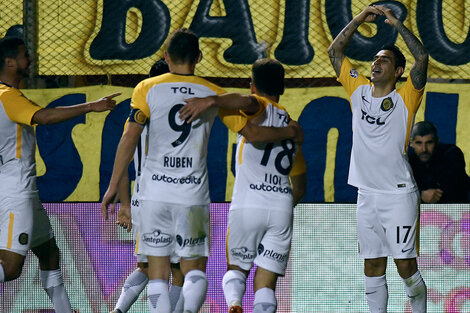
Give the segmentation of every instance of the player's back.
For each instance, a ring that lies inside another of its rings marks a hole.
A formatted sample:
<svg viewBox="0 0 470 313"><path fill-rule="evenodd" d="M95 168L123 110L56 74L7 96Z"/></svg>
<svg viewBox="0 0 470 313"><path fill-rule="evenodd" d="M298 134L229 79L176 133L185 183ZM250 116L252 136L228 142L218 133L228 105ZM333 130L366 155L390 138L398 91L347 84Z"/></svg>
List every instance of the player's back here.
<svg viewBox="0 0 470 313"><path fill-rule="evenodd" d="M283 140L282 142L270 143L248 143L243 136L239 135L238 139L236 159L236 175L231 208L261 207L282 210L292 210L292 192L290 184L289 175L295 159L295 153L296 149L295 144L292 140ZM256 96L257 100L264 108L254 116L249 117L252 122L263 126L276 127L283 127L287 126L290 119L288 114L284 108L266 98Z"/></svg>
<svg viewBox="0 0 470 313"><path fill-rule="evenodd" d="M142 171L141 186L141 199L181 204L206 204L210 202L208 188L208 177L206 165L207 147L210 132L217 110L209 110L203 114L196 120L189 124L181 120L178 112L185 104L184 99L195 97L203 97L222 93L223 90L203 79L196 76L177 75L170 73L145 80L137 86L133 96L132 105L142 110L149 118L148 129L149 133L147 158Z"/></svg>

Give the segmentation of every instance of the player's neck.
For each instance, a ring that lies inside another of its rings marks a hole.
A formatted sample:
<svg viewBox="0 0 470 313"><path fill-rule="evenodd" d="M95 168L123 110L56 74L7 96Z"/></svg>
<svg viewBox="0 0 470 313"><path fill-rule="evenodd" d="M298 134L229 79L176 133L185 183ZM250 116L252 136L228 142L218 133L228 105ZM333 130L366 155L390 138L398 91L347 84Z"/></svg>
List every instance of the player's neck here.
<svg viewBox="0 0 470 313"><path fill-rule="evenodd" d="M260 92L257 90L256 89L255 94L256 94L263 97L268 99L277 103L279 103L280 96L274 96L268 95L264 93Z"/></svg>
<svg viewBox="0 0 470 313"><path fill-rule="evenodd" d="M383 97L391 93L395 88L395 83L385 83L387 84L374 83L372 87L372 96L376 98L378 98Z"/></svg>
<svg viewBox="0 0 470 313"><path fill-rule="evenodd" d="M0 82L9 86L17 88L19 87L21 80L21 78L13 75L9 75L6 73L0 73Z"/></svg>
<svg viewBox="0 0 470 313"><path fill-rule="evenodd" d="M179 65L174 64L170 64L170 72L174 74L185 75L194 75L195 65L187 64L177 64Z"/></svg>

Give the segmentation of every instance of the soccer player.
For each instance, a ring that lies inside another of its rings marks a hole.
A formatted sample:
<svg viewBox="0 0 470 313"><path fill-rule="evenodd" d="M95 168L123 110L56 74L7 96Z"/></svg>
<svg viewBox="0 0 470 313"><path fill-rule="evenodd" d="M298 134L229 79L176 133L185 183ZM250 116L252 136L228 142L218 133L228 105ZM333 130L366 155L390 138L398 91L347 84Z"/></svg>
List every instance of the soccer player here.
<svg viewBox="0 0 470 313"><path fill-rule="evenodd" d="M102 214L107 217L107 208L117 193L119 182L129 163L144 125L147 125L149 134L147 159L142 170L139 193L141 221L138 248L138 253L148 256L149 266L148 301L151 312L170 312L168 289L168 282L170 270L170 256L174 253L181 258L180 263L182 273L185 277L182 291L185 312L197 312L204 302L207 290L206 265L209 252L209 196L206 157L210 129L217 113L216 109L207 112L189 124L179 118L178 112L184 105L184 99L191 97L201 97L224 93L222 89L201 78L194 75L195 67L201 57L197 35L186 29L179 29L172 34L167 42L165 58L170 68L170 73L147 79L138 84L133 93L131 104L132 110L129 123L118 146L112 177L101 206ZM272 137L291 138L297 136L299 132L295 125L284 129L262 128L251 124L242 116L233 111L218 112L224 123L234 131L245 133L254 140L268 140Z"/></svg>
<svg viewBox="0 0 470 313"><path fill-rule="evenodd" d="M140 222L139 205L139 197L138 197L140 177L147 148L148 127L144 127L140 139L137 143L137 147L134 153L134 164L136 177L132 194L132 202L129 196L129 183L128 172L125 171L120 184L119 190L120 206L116 223L128 231L132 230L133 234L134 246L137 242ZM128 311L132 305L138 298L140 294L145 288L148 282L148 262L147 257L136 253L137 263L137 267L126 279L119 298L114 309L111 313L124 313ZM179 258L173 257L171 264L172 283L169 291L171 312L178 313L183 311L182 295L180 298L184 278L180 270L179 263ZM165 60L161 59L152 66L149 75L151 77L161 75L169 72L169 67ZM115 210L113 205L112 211Z"/></svg>
<svg viewBox="0 0 470 313"><path fill-rule="evenodd" d="M402 278L413 312L426 312L427 288L417 267L419 222L419 195L406 155L409 137L415 114L422 99L426 82L428 55L420 41L396 18L393 11L384 6L375 5L367 7L350 22L338 35L330 46L328 52L338 78L350 97L353 120L353 143L348 183L358 188L357 213L357 232L360 257L364 258L365 290L370 312L387 312L388 292L385 273L388 255L393 257L399 274ZM360 25L365 22L373 22L378 15L384 15L386 23L398 31L415 59L408 78L401 88L395 89L396 82L403 73L406 60L402 53L394 46L384 47L375 56L371 66L371 77L370 81L356 71L344 53L350 38Z"/></svg>
<svg viewBox="0 0 470 313"><path fill-rule="evenodd" d="M291 243L292 233L293 207L301 198L305 192L306 182L306 171L305 162L300 151L296 152L296 144L291 140L262 143L249 143L243 135L239 134L236 155L236 174L232 200L228 218L227 243L227 271L223 279L223 290L230 313L242 313L242 300L246 287L246 279L254 263L258 266L255 274L254 283L255 298L253 313L276 312L277 304L275 289L278 277L284 275ZM233 108L241 105L243 114L254 123L265 126L286 127L290 121L290 117L284 108L278 104L280 97L284 92L284 68L278 61L270 59L262 59L254 63L252 69L251 95L229 94L201 99L187 99L188 104L181 110L181 117L190 121L204 110L212 107Z"/></svg>
<svg viewBox="0 0 470 313"><path fill-rule="evenodd" d="M89 112L100 112L114 109L116 102L112 99L120 93L110 95L96 101L66 107L42 108L34 104L25 97L18 88L22 79L28 76L29 68L31 61L24 43L21 39L9 37L0 40L0 224L0 283L18 278L21 274L26 253L30 249L39 259L41 283L51 300L56 312L71 312L71 306L64 285L59 263L59 250L56 244L49 220L39 198L36 186L35 141L35 135L33 125L58 123Z"/></svg>

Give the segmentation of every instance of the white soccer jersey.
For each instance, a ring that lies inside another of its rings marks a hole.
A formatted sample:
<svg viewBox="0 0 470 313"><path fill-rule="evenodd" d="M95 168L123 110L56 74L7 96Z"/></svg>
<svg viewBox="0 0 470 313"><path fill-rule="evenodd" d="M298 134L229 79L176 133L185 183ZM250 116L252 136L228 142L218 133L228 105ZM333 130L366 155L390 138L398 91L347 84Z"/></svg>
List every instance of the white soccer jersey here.
<svg viewBox="0 0 470 313"><path fill-rule="evenodd" d="M387 193L395 193L410 192L417 189L406 155L410 133L414 121L414 117L422 99L424 90L416 90L411 81L410 76L402 87L394 90L385 97L377 98L372 97L372 85L370 81L355 70L348 59L344 59L338 81L340 81L350 97L352 113L353 143L350 165L348 183L362 189Z"/></svg>
<svg viewBox="0 0 470 313"><path fill-rule="evenodd" d="M0 194L8 195L25 196L37 192L36 181L35 149L36 143L34 129L31 124L31 120L34 114L42 108L31 102L17 89L0 82L0 190Z"/></svg>
<svg viewBox="0 0 470 313"><path fill-rule="evenodd" d="M134 159L133 157L135 172L135 178L133 191L132 198L137 198L137 194L139 193L140 187L140 180L141 174L146 156L147 150L148 131L148 127L144 126L143 130L134 153Z"/></svg>
<svg viewBox="0 0 470 313"><path fill-rule="evenodd" d="M149 119L149 126L148 154L142 172L139 195L139 199L189 205L209 203L208 175L206 166L207 148L210 132L217 110L209 110L203 114L189 125L181 120L178 112L185 104L184 99L195 97L204 97L224 93L222 89L204 79L191 75L178 75L170 73L147 79L138 84L134 91L131 106L142 111ZM245 126L246 120L240 115L225 115L222 119L229 128L236 132Z"/></svg>
<svg viewBox="0 0 470 313"><path fill-rule="evenodd" d="M231 209L260 207L286 211L292 211L293 203L292 191L289 178L290 173L296 159L296 148L295 143L291 140L286 140L276 143L250 143L246 142L245 138L239 134L238 136L236 156L236 174L231 207ZM288 114L285 109L276 103L265 98L254 95L260 105L261 109L255 115L247 117L254 123L263 126L286 127L290 119Z"/></svg>

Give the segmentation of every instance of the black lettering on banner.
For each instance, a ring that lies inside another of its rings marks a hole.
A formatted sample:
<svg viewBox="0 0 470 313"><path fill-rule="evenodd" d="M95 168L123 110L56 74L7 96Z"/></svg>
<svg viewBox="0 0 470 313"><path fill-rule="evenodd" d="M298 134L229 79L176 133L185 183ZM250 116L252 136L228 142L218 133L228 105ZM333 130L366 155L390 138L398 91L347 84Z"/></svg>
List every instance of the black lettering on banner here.
<svg viewBox="0 0 470 313"><path fill-rule="evenodd" d="M275 168L279 173L284 175L288 175L293 165L293 156L295 152L295 144L291 139L281 141L281 145L283 150L278 153L275 159ZM262 159L260 165L266 166L269 160L271 152L274 146L274 142L266 144ZM289 162L287 167L283 167L282 162L285 156L287 157Z"/></svg>
<svg viewBox="0 0 470 313"><path fill-rule="evenodd" d="M442 6L443 0L418 0L417 5L417 25L421 39L425 48L434 59L447 65L462 65L470 62L470 37L468 34L464 42L460 43L456 43L450 40L446 34L444 27L442 12Z"/></svg>
<svg viewBox="0 0 470 313"><path fill-rule="evenodd" d="M408 239L409 233L410 235L411 226L402 226L403 229L406 230L405 237L404 235L403 243L406 243ZM400 242L400 237L401 239L400 232L400 226L397 226L397 244L401 243Z"/></svg>
<svg viewBox="0 0 470 313"><path fill-rule="evenodd" d="M167 37L169 32L170 23L171 19L169 10L163 2L159 0L103 0L103 9L102 24L98 34L90 46L90 55L93 59L100 60L134 60L144 58L152 55L158 51ZM141 31L137 39L132 43L127 43L125 38L126 28L127 13L130 8L136 8L140 10L142 14L142 24Z"/></svg>
<svg viewBox="0 0 470 313"><path fill-rule="evenodd" d="M371 61L377 52L379 48L385 45L394 44L397 38L398 34L397 30L384 23L385 16L378 16L374 22L377 26L377 33L371 38L364 36L358 32L354 33L345 52L346 56L356 60L365 61ZM333 38L335 38L341 31L353 18L351 8L351 0L325 0L325 13L328 25ZM396 1L380 1L372 3L386 6L392 9L397 18L403 22L407 15L407 9L403 4Z"/></svg>
<svg viewBox="0 0 470 313"><path fill-rule="evenodd" d="M173 130L177 132L181 132L181 135L173 142L170 144L174 147L176 147L180 145L186 140L190 133L191 129L191 123L187 124L184 120L182 124L178 124L176 121L176 118L179 110L185 105L181 104L176 104L176 105L172 107L169 113L168 118L169 125Z"/></svg>
<svg viewBox="0 0 470 313"><path fill-rule="evenodd" d="M265 48L257 43L254 28L252 21L248 0L236 0L224 1L226 16L220 17L214 17L209 15L211 5L213 4L213 0L201 0L199 4L190 27L191 30L201 37L230 38L233 42L232 46L225 51L223 55L226 61L235 64L251 64L258 59L266 57Z"/></svg>
<svg viewBox="0 0 470 313"><path fill-rule="evenodd" d="M292 65L301 65L310 63L314 57L314 50L308 40L309 26L310 0L303 0L299 1L285 1L285 10L283 36L281 42L275 50L275 55L276 59L285 64Z"/></svg>

